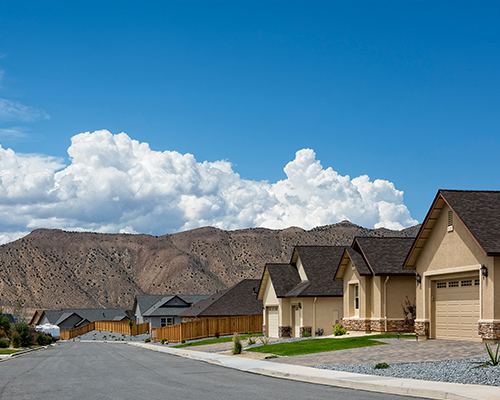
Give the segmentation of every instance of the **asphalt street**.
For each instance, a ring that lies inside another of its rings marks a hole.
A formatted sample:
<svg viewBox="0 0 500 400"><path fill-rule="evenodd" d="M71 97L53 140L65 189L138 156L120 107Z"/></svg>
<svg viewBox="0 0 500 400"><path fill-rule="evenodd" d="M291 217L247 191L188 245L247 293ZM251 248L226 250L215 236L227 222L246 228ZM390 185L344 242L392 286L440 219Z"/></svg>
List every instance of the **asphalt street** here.
<svg viewBox="0 0 500 400"><path fill-rule="evenodd" d="M411 397L370 392L306 383L258 375L202 362L143 349L121 343L90 343L68 342L0 362L0 400L35 399L39 400L70 399L171 399L179 400L198 399L268 399L279 400L308 399L321 400L344 399L354 400L368 399L372 400L411 399Z"/></svg>

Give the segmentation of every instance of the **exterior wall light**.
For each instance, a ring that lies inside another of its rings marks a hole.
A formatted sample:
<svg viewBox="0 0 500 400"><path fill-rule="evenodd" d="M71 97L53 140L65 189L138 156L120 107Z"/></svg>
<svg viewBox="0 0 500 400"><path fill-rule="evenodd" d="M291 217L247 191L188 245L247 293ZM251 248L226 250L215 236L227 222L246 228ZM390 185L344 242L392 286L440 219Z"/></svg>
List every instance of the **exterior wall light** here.
<svg viewBox="0 0 500 400"><path fill-rule="evenodd" d="M480 269L481 274L483 277L487 277L488 275L488 271L484 264L483 264Z"/></svg>
<svg viewBox="0 0 500 400"><path fill-rule="evenodd" d="M302 306L300 302L298 304L299 309L302 309Z"/></svg>
<svg viewBox="0 0 500 400"><path fill-rule="evenodd" d="M419 285L421 284L421 280L422 280L421 276L417 271L415 275L415 276L417 284Z"/></svg>

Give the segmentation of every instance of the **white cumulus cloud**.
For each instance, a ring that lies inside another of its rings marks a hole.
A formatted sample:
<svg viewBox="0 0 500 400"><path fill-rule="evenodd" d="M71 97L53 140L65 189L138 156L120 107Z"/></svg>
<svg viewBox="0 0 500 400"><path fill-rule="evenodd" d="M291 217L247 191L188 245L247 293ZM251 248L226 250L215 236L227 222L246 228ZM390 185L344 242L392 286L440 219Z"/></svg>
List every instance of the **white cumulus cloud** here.
<svg viewBox="0 0 500 400"><path fill-rule="evenodd" d="M372 182L366 175L352 179L348 176L341 176L331 168L323 168L312 149L302 149L297 152L294 159L285 166L286 179L273 183L246 180L241 178L227 161L199 162L192 155L169 151L160 152L151 150L148 144L133 140L124 133L114 135L106 130L79 134L73 137L68 152L71 162L69 166L54 158L37 155L16 154L13 150L0 148L0 214L5 232L0 232L0 242L12 240L17 235L39 227L106 232L146 233L158 235L209 225L225 229L234 229L259 226L278 229L293 226L299 226L306 229L347 219L362 226L400 229L416 224L403 202L403 192L397 190L391 182L378 179Z"/></svg>

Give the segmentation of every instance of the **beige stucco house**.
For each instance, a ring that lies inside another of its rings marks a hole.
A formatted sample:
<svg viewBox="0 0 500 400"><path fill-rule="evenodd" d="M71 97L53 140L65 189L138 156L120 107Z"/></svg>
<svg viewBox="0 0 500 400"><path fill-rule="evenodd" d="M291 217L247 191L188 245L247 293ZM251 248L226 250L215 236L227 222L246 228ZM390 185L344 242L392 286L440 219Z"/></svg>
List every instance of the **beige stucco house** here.
<svg viewBox="0 0 500 400"><path fill-rule="evenodd" d="M415 291L416 281L413 271L403 270L404 261L415 239L413 238L369 237L356 237L351 247L345 249L334 279L343 282L344 305L343 312L343 323L347 330L357 331L398 332L404 332L413 331L413 326L404 322L403 304L406 298L413 304L415 300Z"/></svg>
<svg viewBox="0 0 500 400"><path fill-rule="evenodd" d="M294 250L289 264L266 264L258 292L258 299L263 301L263 330L267 337L301 337L304 331L309 331L313 336L322 329L324 335L329 335L333 333L333 324L340 321L343 315L342 283L332 281L345 247L339 246L296 246Z"/></svg>
<svg viewBox="0 0 500 400"><path fill-rule="evenodd" d="M489 342L498 342L500 338L500 191L474 191L440 190L437 194L419 232L404 265L405 270L414 270L419 281L416 291L417 305L417 318L415 324L415 329L420 339L435 338L475 340Z"/></svg>

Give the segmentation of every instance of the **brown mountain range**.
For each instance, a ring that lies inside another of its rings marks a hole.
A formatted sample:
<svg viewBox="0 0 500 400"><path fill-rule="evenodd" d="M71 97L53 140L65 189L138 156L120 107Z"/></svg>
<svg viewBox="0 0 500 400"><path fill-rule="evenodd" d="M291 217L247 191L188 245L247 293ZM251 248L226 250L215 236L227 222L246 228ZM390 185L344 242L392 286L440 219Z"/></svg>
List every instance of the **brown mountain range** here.
<svg viewBox="0 0 500 400"><path fill-rule="evenodd" d="M345 221L334 225L318 227L308 231L295 227L279 230L258 228L229 231L208 227L157 237L144 235L84 233L39 229L16 241L0 246L0 304L9 310L20 298L29 309L90 308L130 308L136 294L209 294L228 287L245 278L260 278L265 264L269 262L288 262L294 245L350 245L355 236L390 236L407 237L416 235L419 225L400 231L393 231L385 229L367 229Z"/></svg>

